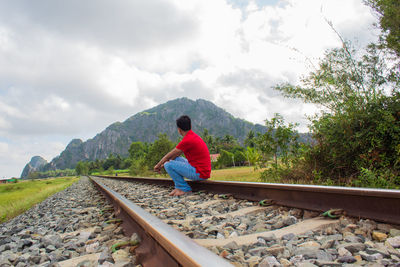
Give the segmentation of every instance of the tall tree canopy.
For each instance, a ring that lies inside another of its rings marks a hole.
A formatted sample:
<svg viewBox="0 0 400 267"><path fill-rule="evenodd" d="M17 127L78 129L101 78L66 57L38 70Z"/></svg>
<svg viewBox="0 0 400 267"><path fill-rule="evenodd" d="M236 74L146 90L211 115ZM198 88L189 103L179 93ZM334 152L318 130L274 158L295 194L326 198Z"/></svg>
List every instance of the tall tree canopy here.
<svg viewBox="0 0 400 267"><path fill-rule="evenodd" d="M382 40L384 46L392 50L396 53L397 57L400 57L400 0L365 0L366 4L373 8L374 11L378 14L379 18L379 23L381 28L383 32Z"/></svg>

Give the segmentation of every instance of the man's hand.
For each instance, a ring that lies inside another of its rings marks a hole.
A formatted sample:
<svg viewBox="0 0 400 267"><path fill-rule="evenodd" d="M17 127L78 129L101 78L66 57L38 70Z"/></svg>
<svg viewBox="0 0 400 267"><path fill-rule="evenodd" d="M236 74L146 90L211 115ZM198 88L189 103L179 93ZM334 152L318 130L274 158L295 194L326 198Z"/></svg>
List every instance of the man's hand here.
<svg viewBox="0 0 400 267"><path fill-rule="evenodd" d="M160 173L161 173L161 168L163 167L158 164L157 163L154 167L154 171Z"/></svg>
<svg viewBox="0 0 400 267"><path fill-rule="evenodd" d="M160 173L162 168L164 167L164 163L174 159L183 153L184 152L176 148L174 148L161 159L154 167L154 171Z"/></svg>

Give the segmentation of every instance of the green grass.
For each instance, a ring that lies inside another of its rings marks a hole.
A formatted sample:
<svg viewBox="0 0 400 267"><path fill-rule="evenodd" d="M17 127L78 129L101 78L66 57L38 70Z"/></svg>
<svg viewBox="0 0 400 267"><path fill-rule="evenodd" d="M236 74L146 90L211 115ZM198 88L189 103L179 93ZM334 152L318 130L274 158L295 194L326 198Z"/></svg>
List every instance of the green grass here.
<svg viewBox="0 0 400 267"><path fill-rule="evenodd" d="M236 168L232 168L222 169L212 170L210 180L234 181L256 182L260 182L260 173L264 170L260 169L254 170L254 168L252 167L234 167Z"/></svg>
<svg viewBox="0 0 400 267"><path fill-rule="evenodd" d="M34 205L42 201L51 195L66 188L78 180L78 177L65 177L61 178L53 178L36 180L20 181L18 183L6 184L0 184L0 223L7 221L24 212Z"/></svg>

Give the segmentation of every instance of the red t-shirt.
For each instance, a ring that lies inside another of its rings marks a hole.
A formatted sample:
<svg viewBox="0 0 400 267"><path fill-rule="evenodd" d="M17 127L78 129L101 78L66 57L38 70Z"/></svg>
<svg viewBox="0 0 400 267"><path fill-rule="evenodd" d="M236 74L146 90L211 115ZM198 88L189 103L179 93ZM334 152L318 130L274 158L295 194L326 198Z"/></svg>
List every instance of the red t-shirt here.
<svg viewBox="0 0 400 267"><path fill-rule="evenodd" d="M177 149L182 150L190 165L196 168L196 172L200 174L200 178L206 179L210 177L211 169L211 163L209 151L207 146L205 142L195 133L191 130L189 130L180 143L176 147Z"/></svg>

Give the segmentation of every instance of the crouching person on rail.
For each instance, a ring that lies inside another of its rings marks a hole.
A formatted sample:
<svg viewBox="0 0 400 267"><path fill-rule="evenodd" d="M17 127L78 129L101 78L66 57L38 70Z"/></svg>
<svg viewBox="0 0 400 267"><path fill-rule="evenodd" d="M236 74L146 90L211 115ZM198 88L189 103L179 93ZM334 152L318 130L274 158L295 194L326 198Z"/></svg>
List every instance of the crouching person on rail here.
<svg viewBox="0 0 400 267"><path fill-rule="evenodd" d="M177 129L179 133L183 138L181 142L172 150L163 157L154 167L154 171L160 172L162 167L164 167L167 173L170 175L174 182L176 188L168 195L173 196L180 196L191 192L191 188L184 178L185 177L194 181L201 181L209 178L211 171L211 162L208 148L205 142L195 133L191 129L191 120L188 116L184 115L176 119ZM187 159L179 156L183 153Z"/></svg>

